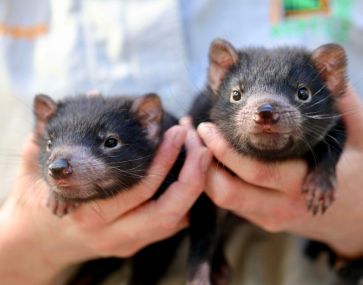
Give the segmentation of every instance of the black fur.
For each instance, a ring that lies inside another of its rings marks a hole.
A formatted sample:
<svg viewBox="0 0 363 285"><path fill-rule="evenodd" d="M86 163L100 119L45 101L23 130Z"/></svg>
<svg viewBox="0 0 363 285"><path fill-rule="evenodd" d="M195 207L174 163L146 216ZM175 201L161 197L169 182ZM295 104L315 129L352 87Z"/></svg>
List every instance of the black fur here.
<svg viewBox="0 0 363 285"><path fill-rule="evenodd" d="M74 198L82 202L99 198L109 198L123 190L127 190L141 181L147 171L158 146L150 142L145 131L137 118L131 110L134 99L126 97L79 96L72 98L67 98L57 103L57 110L47 123L44 135L40 140L41 150L39 160L41 172L44 179L48 180L47 169L47 161L52 153L52 149L66 145L86 147L90 151L90 155L105 163L106 172L100 179L112 179L112 183L106 187L95 187L94 195L84 198ZM141 284L156 285L170 263L181 240L185 236L185 232L181 232L173 237L149 246L139 252L132 258L133 266L129 284L136 285ZM114 258L103 258L89 261L83 264L80 269L66 284L70 285L85 285L98 284L124 263L124 259ZM155 199L167 189L170 184L176 180L185 158L184 149L180 154L172 169L153 198ZM104 133L116 133L122 142L123 146L110 152L102 148ZM177 119L165 112L162 121L160 136L169 128L178 123ZM47 146L50 139L52 143L51 148ZM98 181L93 181L95 185ZM67 198L59 197L66 200Z"/></svg>
<svg viewBox="0 0 363 285"><path fill-rule="evenodd" d="M336 108L335 96L332 95L332 91L327 88L319 70L315 66L311 59L313 53L301 48L278 48L274 49L256 48L238 50L238 61L230 66L221 82L218 90L214 91L208 86L199 95L194 102L189 113L193 119L194 126L207 121L215 123L227 141L240 153L265 161L280 161L293 158L301 158L307 160L311 180L307 185L320 186L319 190L330 195L334 186L336 165L343 149L346 137L344 125ZM244 108L247 100L253 96L258 96L264 94L273 97L281 97L291 106L297 109L302 118L302 124L299 128L303 136L295 136L286 148L275 151L257 149L250 145L247 140L241 141L238 133L245 132L235 121L236 114ZM220 224L205 222L211 217L216 218L216 209L209 206L211 202L205 196L199 200L207 210L197 212L200 222L200 231L192 232L191 235L204 235L205 246L202 253L194 256L192 250L190 259L194 260L194 269L191 273L191 281L196 278L194 272L198 270L205 261L202 257L207 255L209 264L213 264L213 259L217 251L221 251L222 245L216 251L215 242L218 238L218 228ZM311 101L303 104L296 99L296 90L301 85L308 87L313 95ZM242 91L242 97L239 103L230 103L231 93L236 86ZM320 200L311 202L309 206L314 214L319 210ZM341 95L345 90L332 90ZM329 197L327 204L332 202L333 198ZM327 209L322 206L322 213ZM218 256L224 256L222 251ZM214 266L214 271L219 269Z"/></svg>
<svg viewBox="0 0 363 285"><path fill-rule="evenodd" d="M95 194L86 198L89 200L100 198L107 198L117 194L122 188L126 189L130 188L139 182L141 177L145 175L147 169L151 162L155 151L155 147L148 140L138 120L130 111L132 100L128 98L120 97L108 97L96 96L92 97L82 96L71 98L67 98L61 101L57 105L57 111L47 124L45 134L41 141L40 164L43 177L48 181L47 168L47 161L51 152L46 150L48 140L52 139L52 148L64 145L69 145L86 147L94 157L105 163L105 165L113 165L107 173L107 177L101 176L102 180L112 177L113 183L105 189L96 189ZM104 151L101 146L103 142L102 136L108 132L116 133L120 138L125 146L111 152Z"/></svg>
<svg viewBox="0 0 363 285"><path fill-rule="evenodd" d="M269 161L282 160L300 157L310 151L310 147L316 145L334 125L339 115L335 105L335 101L328 89L324 88L324 83L310 59L311 53L304 49L294 48L279 48L270 50L262 48L253 48L239 51L239 62L228 71L219 89L219 94L216 95L208 88L200 94L192 105L190 113L196 125L201 122L212 121L217 124L227 140L233 145L235 149L246 155ZM240 143L235 136L236 126L231 123L236 112L242 108L248 97L260 93L266 93L275 96L283 96L288 99L292 106L296 106L302 114L323 115L322 119L312 119L307 116L304 117L304 132L305 138L309 145L303 140L297 141L293 148L275 153L262 152ZM302 104L295 100L296 89L301 84L308 86L314 95L309 103ZM243 86L243 96L240 104L231 104L229 100L231 89L235 86ZM318 131L320 136L316 136Z"/></svg>

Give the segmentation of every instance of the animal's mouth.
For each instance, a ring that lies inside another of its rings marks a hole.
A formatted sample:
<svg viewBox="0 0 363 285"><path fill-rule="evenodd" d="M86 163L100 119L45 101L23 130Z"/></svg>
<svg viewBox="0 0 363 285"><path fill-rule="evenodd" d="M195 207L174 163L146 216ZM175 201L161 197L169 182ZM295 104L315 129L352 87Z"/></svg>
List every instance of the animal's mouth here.
<svg viewBox="0 0 363 285"><path fill-rule="evenodd" d="M58 180L53 180L53 182L55 186L63 189L64 187L64 189L71 188L72 186L72 185L69 181L68 179L56 179Z"/></svg>
<svg viewBox="0 0 363 285"><path fill-rule="evenodd" d="M250 133L249 140L249 145L253 148L263 151L278 151L285 150L292 146L293 144L293 140L291 134L287 132L257 132L255 133Z"/></svg>
<svg viewBox="0 0 363 285"><path fill-rule="evenodd" d="M55 192L60 196L65 199L69 200L82 201L86 201L92 199L96 197L98 193L96 189L93 184L78 185L74 185L71 183L67 181L58 181L55 183L51 183L53 184L51 188Z"/></svg>

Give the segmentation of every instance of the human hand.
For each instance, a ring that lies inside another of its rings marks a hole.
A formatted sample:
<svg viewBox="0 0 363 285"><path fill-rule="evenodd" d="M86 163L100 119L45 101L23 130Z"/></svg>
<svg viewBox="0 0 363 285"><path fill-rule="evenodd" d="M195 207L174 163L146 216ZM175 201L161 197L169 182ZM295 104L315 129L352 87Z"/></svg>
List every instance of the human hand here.
<svg viewBox="0 0 363 285"><path fill-rule="evenodd" d="M363 181L362 171L363 167L363 108L362 103L355 92L349 87L346 95L338 99L338 106L347 127L347 140L344 151L337 166L337 183L336 190L338 198L324 215L314 217L307 211L305 194L301 193L302 184L307 172L307 166L302 160L294 160L278 163L264 163L241 155L232 149L213 124L203 123L198 128L198 132L207 146L221 163L234 172L237 176L232 175L217 163L213 163L208 173L207 194L218 206L227 209L269 231L274 232L286 231L301 235L305 237L318 240L328 244L338 253L347 257L363 256L363 227L356 223L363 219L363 192L361 188Z"/></svg>
<svg viewBox="0 0 363 285"><path fill-rule="evenodd" d="M52 278L70 264L92 258L109 256L128 257L147 245L170 236L187 226L187 213L204 188L207 170L211 159L211 154L201 143L196 131L190 130L180 126L176 126L167 131L145 179L139 184L128 191L119 193L116 197L83 204L77 209L61 219L53 215L44 205L49 192L44 181L40 178L37 163L39 148L31 139L27 140L22 159L20 172L12 193L0 210L0 227L2 231L0 238L0 279L4 282L10 284L53 284ZM150 200L160 185L173 164L184 142L187 150L187 157L177 181L170 185L166 192L157 199Z"/></svg>

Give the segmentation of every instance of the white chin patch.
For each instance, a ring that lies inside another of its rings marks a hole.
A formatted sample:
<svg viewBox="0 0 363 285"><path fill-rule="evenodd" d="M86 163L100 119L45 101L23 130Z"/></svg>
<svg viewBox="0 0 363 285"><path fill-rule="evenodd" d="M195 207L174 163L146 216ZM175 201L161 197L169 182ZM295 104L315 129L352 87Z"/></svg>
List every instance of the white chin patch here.
<svg viewBox="0 0 363 285"><path fill-rule="evenodd" d="M282 134L255 134L250 136L249 141L250 141L250 145L257 149L262 150L276 151L284 149L289 143L290 139L290 137L287 133L286 135Z"/></svg>

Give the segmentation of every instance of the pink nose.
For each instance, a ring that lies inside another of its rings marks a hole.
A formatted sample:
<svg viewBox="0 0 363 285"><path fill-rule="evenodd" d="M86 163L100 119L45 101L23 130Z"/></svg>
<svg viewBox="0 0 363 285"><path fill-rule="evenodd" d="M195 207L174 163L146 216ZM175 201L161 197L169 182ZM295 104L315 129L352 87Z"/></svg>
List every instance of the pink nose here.
<svg viewBox="0 0 363 285"><path fill-rule="evenodd" d="M253 118L256 123L258 124L265 125L269 124L270 125L277 123L279 121L280 117L279 113L275 111L274 107L270 104L267 103L260 106L255 113Z"/></svg>
<svg viewBox="0 0 363 285"><path fill-rule="evenodd" d="M68 177L73 173L72 168L68 161L65 159L58 159L51 163L48 167L48 174L55 179L63 179Z"/></svg>

